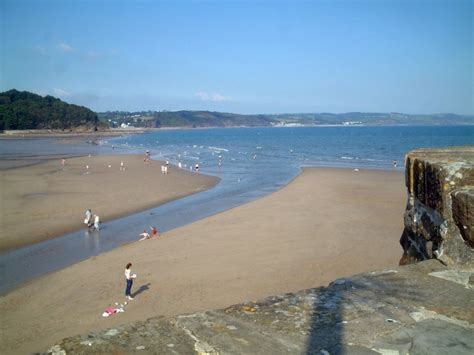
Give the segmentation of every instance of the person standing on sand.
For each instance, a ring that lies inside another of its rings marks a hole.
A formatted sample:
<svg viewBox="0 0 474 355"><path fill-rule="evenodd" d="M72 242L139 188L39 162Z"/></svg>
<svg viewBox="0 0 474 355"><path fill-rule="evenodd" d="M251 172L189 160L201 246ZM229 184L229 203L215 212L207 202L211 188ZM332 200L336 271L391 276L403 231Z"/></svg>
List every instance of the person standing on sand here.
<svg viewBox="0 0 474 355"><path fill-rule="evenodd" d="M126 286L125 295L127 300L133 300L133 297L131 297L131 290L133 283L133 274L131 273L131 269L132 263L128 263L126 266L125 270Z"/></svg>
<svg viewBox="0 0 474 355"><path fill-rule="evenodd" d="M99 224L100 222L99 217L100 216L96 215L94 217L94 222L93 227L94 225L94 230L100 231L99 230Z"/></svg>
<svg viewBox="0 0 474 355"><path fill-rule="evenodd" d="M89 228L92 224L92 220L91 222L92 214L90 209L88 209L89 210L86 210L85 214L86 218L85 218L84 222Z"/></svg>

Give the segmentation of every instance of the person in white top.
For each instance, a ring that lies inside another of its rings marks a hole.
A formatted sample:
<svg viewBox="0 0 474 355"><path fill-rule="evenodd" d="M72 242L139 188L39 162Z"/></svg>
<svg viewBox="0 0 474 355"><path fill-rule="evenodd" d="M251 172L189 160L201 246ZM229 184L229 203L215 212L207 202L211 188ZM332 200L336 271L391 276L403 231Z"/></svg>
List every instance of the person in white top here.
<svg viewBox="0 0 474 355"><path fill-rule="evenodd" d="M144 232L138 235L143 237L142 238L138 240L141 241L151 238L150 237L150 235L145 229Z"/></svg>
<svg viewBox="0 0 474 355"><path fill-rule="evenodd" d="M100 220L98 215L95 215L94 218L94 230L95 230L99 231L99 226Z"/></svg>
<svg viewBox="0 0 474 355"><path fill-rule="evenodd" d="M129 262L126 266L125 270L126 286L125 295L127 300L133 300L133 297L131 297L131 290L133 283L133 275L131 272L131 268L132 264L130 263Z"/></svg>
<svg viewBox="0 0 474 355"><path fill-rule="evenodd" d="M86 210L85 214L86 218L85 218L84 222L89 228L92 224L92 214L90 209Z"/></svg>

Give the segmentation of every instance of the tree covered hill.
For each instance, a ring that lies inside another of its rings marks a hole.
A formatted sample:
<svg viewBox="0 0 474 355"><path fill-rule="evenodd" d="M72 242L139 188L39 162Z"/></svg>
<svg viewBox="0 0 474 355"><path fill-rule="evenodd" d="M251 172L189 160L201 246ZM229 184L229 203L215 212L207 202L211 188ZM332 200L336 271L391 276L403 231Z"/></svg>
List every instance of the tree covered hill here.
<svg viewBox="0 0 474 355"><path fill-rule="evenodd" d="M191 128L202 127L229 127L244 126L248 127L265 126L270 126L276 122L267 115L247 115L228 113L205 111L145 111L137 112L109 111L98 114L101 121L106 122L112 127L121 125L123 123L139 127L149 127L153 128L170 127L187 127Z"/></svg>
<svg viewBox="0 0 474 355"><path fill-rule="evenodd" d="M42 96L25 91L19 91L15 89L0 93L0 130L8 129L11 130L34 129L73 129L78 128L90 130L96 130L98 121L97 114L86 107L70 104L51 96Z"/></svg>

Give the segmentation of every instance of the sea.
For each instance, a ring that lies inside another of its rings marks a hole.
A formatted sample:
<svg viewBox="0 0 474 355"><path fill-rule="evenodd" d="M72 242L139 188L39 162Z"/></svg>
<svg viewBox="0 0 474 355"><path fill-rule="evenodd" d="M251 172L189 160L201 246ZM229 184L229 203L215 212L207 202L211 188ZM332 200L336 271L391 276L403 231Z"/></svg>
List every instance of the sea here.
<svg viewBox="0 0 474 355"><path fill-rule="evenodd" d="M404 170L404 155L413 149L429 147L442 147L474 144L474 126L323 126L313 127L229 128L170 130L155 131L148 134L134 135L103 141L104 145L112 145L117 149L143 154L148 150L154 159L166 160L185 169L193 169L198 164L200 172L220 177L222 181L216 188L222 198L251 199L276 190L287 183L298 174L303 167L329 167L392 170Z"/></svg>
<svg viewBox="0 0 474 355"><path fill-rule="evenodd" d="M295 178L304 167L328 167L358 169L371 169L404 171L404 155L413 149L474 145L474 126L329 126L305 127L229 128L195 129L164 129L114 138L106 138L88 145L61 144L60 148L56 147L55 139L0 140L0 159L20 158L28 161L42 155L71 156L90 154L144 154L148 151L153 160L168 161L173 169L195 170L197 163L200 173L218 176L221 180L214 188L138 213L112 221L104 221L100 232L79 231L9 252L0 255L0 293L5 293L26 281L137 240L139 232L151 225L156 225L162 233L250 201L279 189Z"/></svg>

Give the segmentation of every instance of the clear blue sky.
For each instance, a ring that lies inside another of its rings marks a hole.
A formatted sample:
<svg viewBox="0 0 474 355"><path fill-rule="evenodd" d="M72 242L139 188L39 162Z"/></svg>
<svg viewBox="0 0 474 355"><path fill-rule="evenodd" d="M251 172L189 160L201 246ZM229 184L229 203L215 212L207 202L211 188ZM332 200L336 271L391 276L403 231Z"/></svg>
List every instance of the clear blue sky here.
<svg viewBox="0 0 474 355"><path fill-rule="evenodd" d="M85 105L95 110L162 110L203 109L243 113L310 112L344 112L353 111L425 113L451 112L463 114L474 114L473 31L473 1L452 0L442 1L249 1L131 1L46 1L0 0L0 91L13 88L58 96L68 102Z"/></svg>

